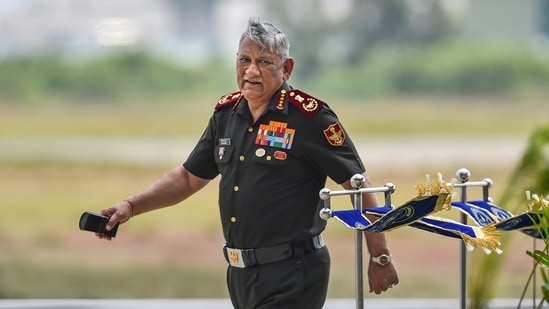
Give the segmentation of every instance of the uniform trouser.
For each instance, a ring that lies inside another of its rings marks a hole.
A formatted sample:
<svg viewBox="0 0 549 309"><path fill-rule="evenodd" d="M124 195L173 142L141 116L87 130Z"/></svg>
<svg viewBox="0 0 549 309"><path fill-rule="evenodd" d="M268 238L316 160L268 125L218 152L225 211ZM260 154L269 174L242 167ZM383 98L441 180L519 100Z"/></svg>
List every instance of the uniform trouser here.
<svg viewBox="0 0 549 309"><path fill-rule="evenodd" d="M286 309L290 308L309 309L320 309L324 304L326 298L330 268L330 258L327 248L323 247L317 251L306 254L297 254L288 260L245 268L237 268L229 266L227 273L227 281L229 292L233 306L237 309Z"/></svg>

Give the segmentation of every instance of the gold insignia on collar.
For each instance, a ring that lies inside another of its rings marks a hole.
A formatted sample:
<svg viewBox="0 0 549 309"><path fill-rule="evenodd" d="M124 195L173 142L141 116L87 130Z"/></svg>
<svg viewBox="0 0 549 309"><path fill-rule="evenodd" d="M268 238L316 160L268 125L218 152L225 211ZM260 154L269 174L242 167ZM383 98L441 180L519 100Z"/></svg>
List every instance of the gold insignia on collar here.
<svg viewBox="0 0 549 309"><path fill-rule="evenodd" d="M222 96L218 102L218 104L222 104L228 101L228 100L230 96L230 94L228 94L223 96Z"/></svg>
<svg viewBox="0 0 549 309"><path fill-rule="evenodd" d="M239 99L242 95L240 92L236 92L238 93L227 94L221 97L219 101L218 100L218 104L222 104Z"/></svg>
<svg viewBox="0 0 549 309"><path fill-rule="evenodd" d="M281 89L279 100L276 106L276 109L281 111L282 110L284 109L284 104L287 91L283 89L282 91Z"/></svg>
<svg viewBox="0 0 549 309"><path fill-rule="evenodd" d="M296 107L308 116L313 117L319 110L320 112L322 105L323 107L324 102L313 97L299 90L295 89L288 92L288 102Z"/></svg>
<svg viewBox="0 0 549 309"><path fill-rule="evenodd" d="M298 94L298 95L295 96L295 100L301 103L304 101L304 98ZM290 94L293 95L293 94L294 93Z"/></svg>
<svg viewBox="0 0 549 309"><path fill-rule="evenodd" d="M228 94L227 94L221 97L217 103L217 104L214 109L219 109L224 107L226 106L230 106L238 103L242 97L242 96L241 92L236 92Z"/></svg>
<svg viewBox="0 0 549 309"><path fill-rule="evenodd" d="M318 103L315 99L311 98L307 98L307 103L303 103L302 106L305 111L311 112L317 109L318 107Z"/></svg>

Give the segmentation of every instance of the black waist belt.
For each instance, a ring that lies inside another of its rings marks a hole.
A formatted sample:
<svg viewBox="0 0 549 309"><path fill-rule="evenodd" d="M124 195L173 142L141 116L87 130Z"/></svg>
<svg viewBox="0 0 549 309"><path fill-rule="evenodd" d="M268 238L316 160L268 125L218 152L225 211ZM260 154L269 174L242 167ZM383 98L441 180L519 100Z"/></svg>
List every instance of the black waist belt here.
<svg viewBox="0 0 549 309"><path fill-rule="evenodd" d="M234 267L242 268L271 263L289 259L294 255L296 249L302 249L304 253L311 253L325 246L324 242L321 235L318 235L306 241L296 244L288 243L264 248L248 249L243 249L231 248L226 245L224 246L223 250L225 258L230 265Z"/></svg>

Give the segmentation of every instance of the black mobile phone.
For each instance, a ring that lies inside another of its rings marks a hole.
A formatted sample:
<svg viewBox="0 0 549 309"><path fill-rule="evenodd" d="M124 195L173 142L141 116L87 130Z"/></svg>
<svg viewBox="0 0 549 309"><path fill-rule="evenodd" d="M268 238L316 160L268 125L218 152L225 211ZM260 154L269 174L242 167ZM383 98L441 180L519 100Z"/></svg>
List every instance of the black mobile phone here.
<svg viewBox="0 0 549 309"><path fill-rule="evenodd" d="M79 224L80 230L93 232L105 235L111 237L115 237L118 229L119 223L114 226L112 230L108 231L105 228L106 224L108 223L109 217L100 214L88 212L84 212L80 218Z"/></svg>

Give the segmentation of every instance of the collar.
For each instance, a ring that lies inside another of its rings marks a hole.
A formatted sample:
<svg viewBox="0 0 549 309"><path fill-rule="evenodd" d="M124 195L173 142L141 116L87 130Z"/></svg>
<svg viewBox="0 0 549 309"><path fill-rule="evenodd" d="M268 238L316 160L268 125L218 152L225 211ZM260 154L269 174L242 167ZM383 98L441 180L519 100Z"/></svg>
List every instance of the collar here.
<svg viewBox="0 0 549 309"><path fill-rule="evenodd" d="M278 89L272 97L269 103L268 109L271 110L285 114L289 113L288 112L288 102L287 97L288 93L291 89L291 87L285 82L283 82L282 86Z"/></svg>
<svg viewBox="0 0 549 309"><path fill-rule="evenodd" d="M287 97L289 92L292 88L284 81L280 88L274 93L269 102L266 110L269 110L285 114L289 113L288 112L288 101ZM233 108L237 113L241 115L249 112L248 107L248 102L246 98L242 97L241 101Z"/></svg>

